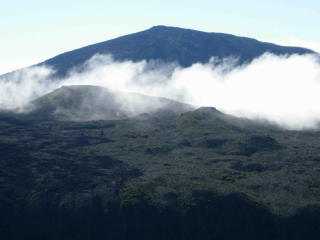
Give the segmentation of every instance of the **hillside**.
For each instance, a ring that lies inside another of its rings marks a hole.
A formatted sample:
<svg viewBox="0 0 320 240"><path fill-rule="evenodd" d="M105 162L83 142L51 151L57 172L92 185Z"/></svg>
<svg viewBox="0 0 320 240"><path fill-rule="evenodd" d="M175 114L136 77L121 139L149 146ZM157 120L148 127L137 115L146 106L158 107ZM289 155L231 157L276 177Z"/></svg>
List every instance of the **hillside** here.
<svg viewBox="0 0 320 240"><path fill-rule="evenodd" d="M0 239L7 239L120 239L250 239L279 240L318 239L320 232L320 190L319 131L285 131L274 126L226 115L213 108L201 108L196 110L180 113L165 110L118 120L82 122L58 121L54 119L30 120L18 114L0 114L0 148L1 152L0 171ZM54 96L73 89L64 88L46 97Z"/></svg>

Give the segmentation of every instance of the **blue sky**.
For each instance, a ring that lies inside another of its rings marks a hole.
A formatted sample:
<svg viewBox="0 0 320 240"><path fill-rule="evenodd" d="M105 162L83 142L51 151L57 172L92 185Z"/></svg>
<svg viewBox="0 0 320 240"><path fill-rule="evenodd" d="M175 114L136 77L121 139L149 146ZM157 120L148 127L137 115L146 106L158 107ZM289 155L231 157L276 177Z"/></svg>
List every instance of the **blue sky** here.
<svg viewBox="0 0 320 240"><path fill-rule="evenodd" d="M204 0L192 1L188 0L182 1L153 0L127 1L120 0L114 1L104 0L57 0L53 1L37 0L11 0L1 3L0 14L0 73L6 72L36 63L65 51L81 47L89 44L106 40L118 36L146 29L156 25L162 25L177 26L213 32L223 32L252 37L266 41L270 41L282 44L304 46L320 50L320 33L318 28L320 21L320 1L314 0L279 0L257 1L249 0L225 1Z"/></svg>

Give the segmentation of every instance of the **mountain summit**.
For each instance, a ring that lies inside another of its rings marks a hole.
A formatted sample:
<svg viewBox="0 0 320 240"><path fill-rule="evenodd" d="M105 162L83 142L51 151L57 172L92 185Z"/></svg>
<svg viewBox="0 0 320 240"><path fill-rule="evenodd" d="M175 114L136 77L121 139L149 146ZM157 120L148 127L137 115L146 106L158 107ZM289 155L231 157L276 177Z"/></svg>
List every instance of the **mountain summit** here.
<svg viewBox="0 0 320 240"><path fill-rule="evenodd" d="M222 33L211 33L193 30L174 27L160 26L156 26L147 30L92 45L61 54L43 62L39 65L47 65L57 69L57 75L62 76L74 67L79 66L96 54L111 54L115 60L121 61L128 60L136 61L147 60L156 60L164 62L175 62L184 67L189 66L197 62L204 63L209 61L211 57L223 58L233 56L239 58L239 64L249 62L267 52L278 55L287 54L301 54L314 53L311 50L297 47L286 47L264 42L249 38L236 36Z"/></svg>

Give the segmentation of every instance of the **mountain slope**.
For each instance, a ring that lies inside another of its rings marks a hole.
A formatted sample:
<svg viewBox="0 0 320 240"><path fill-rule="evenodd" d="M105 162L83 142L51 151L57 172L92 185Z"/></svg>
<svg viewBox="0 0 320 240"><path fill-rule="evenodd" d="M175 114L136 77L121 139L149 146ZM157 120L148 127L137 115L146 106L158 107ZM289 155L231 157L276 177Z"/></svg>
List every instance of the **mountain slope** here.
<svg viewBox="0 0 320 240"><path fill-rule="evenodd" d="M213 108L202 108L180 114L158 112L140 117L108 121L84 122L70 122L50 120L28 122L24 117L18 122L0 114L0 239L43 239L48 240L75 239L109 239L122 240L133 239L154 240L175 239L197 239L210 240L214 239L283 240L302 239L319 240L320 228L320 166L319 131L287 131L269 127L247 120L225 115Z"/></svg>
<svg viewBox="0 0 320 240"><path fill-rule="evenodd" d="M262 42L253 39L220 33L210 33L173 27L157 26L144 31L124 36L111 40L99 43L64 53L41 63L55 68L58 76L63 76L74 67L79 66L96 54L112 54L115 60L121 61L126 60L138 61L145 60L159 60L165 62L176 62L185 67L197 62L205 63L212 57L216 57L223 58L233 56L238 57L240 63L248 62L261 55L267 52L278 54L299 54L312 53L312 51L304 48L279 46L274 44Z"/></svg>

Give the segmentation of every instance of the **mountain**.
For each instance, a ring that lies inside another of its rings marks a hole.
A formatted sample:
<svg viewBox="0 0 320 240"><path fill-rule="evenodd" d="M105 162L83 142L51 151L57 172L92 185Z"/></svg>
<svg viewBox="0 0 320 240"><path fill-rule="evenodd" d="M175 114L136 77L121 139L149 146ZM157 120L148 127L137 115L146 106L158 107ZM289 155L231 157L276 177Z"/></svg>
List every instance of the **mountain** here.
<svg viewBox="0 0 320 240"><path fill-rule="evenodd" d="M157 240L172 239L209 239L285 240L300 239L317 240L320 233L320 168L319 131L289 131L261 123L224 114L214 108L201 108L184 112L158 111L129 118L84 122L62 121L55 118L38 118L41 111L31 112L33 119L20 115L0 113L0 239L43 239L47 240L76 239L113 239L117 240L134 239L153 239ZM36 101L41 106L62 106L72 112L78 107L66 96L74 91L81 94L97 90L87 86L80 86L62 88ZM99 89L110 104L108 90Z"/></svg>
<svg viewBox="0 0 320 240"><path fill-rule="evenodd" d="M209 61L211 57L225 58L232 56L239 58L239 64L249 62L267 52L278 55L287 54L300 54L313 53L313 51L304 48L292 47L286 47L264 42L261 42L254 39L221 33L210 33L174 27L160 26L156 26L147 30L92 45L64 53L38 64L50 66L57 70L57 76L63 76L74 67L78 67L96 54L111 54L115 60L121 61L128 60L136 61L147 60L155 60L163 62L175 62L184 67L186 67L198 62L205 63Z"/></svg>
<svg viewBox="0 0 320 240"><path fill-rule="evenodd" d="M116 240L141 239L167 240L222 239L271 240L318 240L320 235L320 130L289 131L268 123L227 115L212 107L195 109L191 106L163 98L152 97L134 93L118 92L95 86L64 86L31 102L24 112L0 111L0 239L85 240L111 239ZM58 76L63 76L72 68L80 65L95 54L113 54L116 60L154 60L168 62L174 61L184 66L197 62L207 62L211 56L221 57L236 56L240 58L240 63L248 62L267 51L276 54L297 54L312 53L308 49L283 47L246 38L216 33L209 33L170 27L158 26L142 32L126 36L66 53L42 63L56 68Z"/></svg>
<svg viewBox="0 0 320 240"><path fill-rule="evenodd" d="M51 119L69 121L80 121L117 120L137 116L144 113L150 113L167 110L179 113L194 109L189 105L162 98L152 97L139 94L111 91L105 88L96 86L88 86L80 85L78 86L64 86L52 92L33 101L29 108L32 112L28 115L35 115L39 119Z"/></svg>

